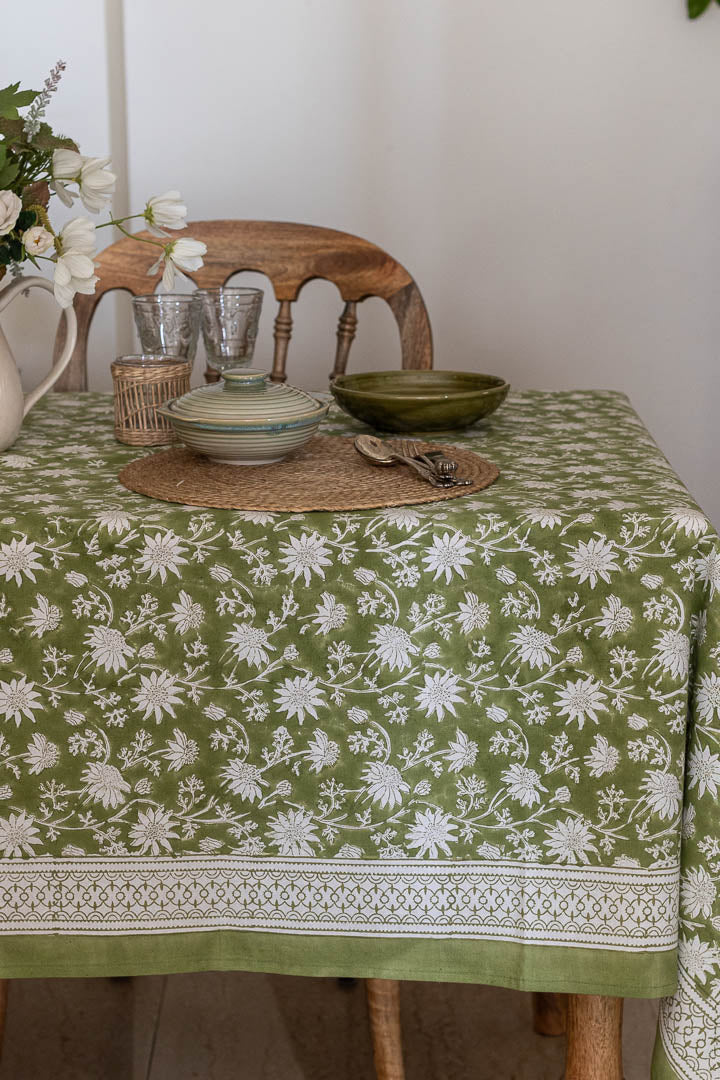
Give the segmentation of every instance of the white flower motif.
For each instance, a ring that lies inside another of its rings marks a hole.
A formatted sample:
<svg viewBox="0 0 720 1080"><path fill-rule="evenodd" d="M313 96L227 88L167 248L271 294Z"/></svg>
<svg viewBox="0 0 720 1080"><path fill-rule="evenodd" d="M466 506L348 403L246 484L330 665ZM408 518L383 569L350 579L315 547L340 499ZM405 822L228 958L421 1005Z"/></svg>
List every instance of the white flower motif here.
<svg viewBox="0 0 720 1080"><path fill-rule="evenodd" d="M481 602L475 593L466 591L464 595L464 600L459 603L456 618L464 634L469 634L478 629L486 628L490 618L490 606L485 602Z"/></svg>
<svg viewBox="0 0 720 1080"><path fill-rule="evenodd" d="M517 574L509 568L505 566L501 566L496 571L496 578L504 584L511 585L517 581Z"/></svg>
<svg viewBox="0 0 720 1080"><path fill-rule="evenodd" d="M705 515L698 511L687 508L679 508L670 512L670 519L677 529L682 529L687 536L699 537L705 534L709 527L709 523Z"/></svg>
<svg viewBox="0 0 720 1080"><path fill-rule="evenodd" d="M34 225L22 233L22 243L27 253L35 256L45 254L49 249L53 247L54 239L53 234L41 225Z"/></svg>
<svg viewBox="0 0 720 1080"><path fill-rule="evenodd" d="M689 868L684 874L681 883L681 901L683 909L690 918L696 918L702 914L706 919L711 917L717 894L717 887L703 866Z"/></svg>
<svg viewBox="0 0 720 1080"><path fill-rule="evenodd" d="M664 583L662 576L650 574L646 574L641 577L641 582L646 588L654 590L662 587Z"/></svg>
<svg viewBox="0 0 720 1080"><path fill-rule="evenodd" d="M86 157L71 149L56 149L53 154L52 168L53 178L52 186L63 203L68 207L72 206L75 194L68 190L67 183L77 183L82 203L88 211L95 214L100 212L111 198L114 191L116 176L106 168L111 158L98 158Z"/></svg>
<svg viewBox="0 0 720 1080"><path fill-rule="evenodd" d="M459 773L463 768L474 766L477 757L478 745L473 741L469 740L468 736L461 730L457 728L455 741L451 741L444 756L448 763L449 772Z"/></svg>
<svg viewBox="0 0 720 1080"><path fill-rule="evenodd" d="M601 638L612 638L616 633L628 631L633 624L633 615L631 609L623 605L622 600L614 595L610 595L601 610L602 618L597 620L597 625L603 628Z"/></svg>
<svg viewBox="0 0 720 1080"><path fill-rule="evenodd" d="M183 229L186 223L187 209L178 190L170 190L161 195L151 197L147 202L144 214L150 232L156 235L165 235L162 230L167 229Z"/></svg>
<svg viewBox="0 0 720 1080"><path fill-rule="evenodd" d="M205 616L202 606L198 603L194 602L191 596L183 590L179 591L178 602L172 604L174 613L170 618L170 622L174 623L178 631L182 636L192 629L196 629L203 623Z"/></svg>
<svg viewBox="0 0 720 1080"><path fill-rule="evenodd" d="M669 672L674 679L685 679L688 675L690 652L690 640L688 636L678 631L672 630L665 630L660 633L653 647L657 660L663 670Z"/></svg>
<svg viewBox="0 0 720 1080"><path fill-rule="evenodd" d="M268 786L267 782L263 777L260 769L255 765L238 758L229 761L227 765L221 772L223 782L228 785L233 793L241 796L243 800L253 802L262 795L262 788Z"/></svg>
<svg viewBox="0 0 720 1080"><path fill-rule="evenodd" d="M420 707L424 709L428 717L435 714L438 721L442 721L446 709L452 716L456 716L455 704L464 703L464 699L458 691L459 685L459 678L451 672L447 671L431 676L424 675L425 686L416 696L416 701Z"/></svg>
<svg viewBox="0 0 720 1080"><path fill-rule="evenodd" d="M67 582L75 587L81 587L86 584L87 584L88 580L87 576L76 571L70 571L65 576Z"/></svg>
<svg viewBox="0 0 720 1080"><path fill-rule="evenodd" d="M680 938L678 950L680 962L692 979L696 979L704 985L708 975L712 975L716 967L720 962L720 953L715 945L704 942L697 935L692 939Z"/></svg>
<svg viewBox="0 0 720 1080"><path fill-rule="evenodd" d="M539 792L547 792L547 788L541 784L539 774L534 770L514 763L501 774L501 780L508 786L508 793L513 800L518 801L524 806L530 806L540 802Z"/></svg>
<svg viewBox="0 0 720 1080"><path fill-rule="evenodd" d="M413 531L420 523L420 517L417 512L408 506L386 508L381 511L381 517L390 525L408 532Z"/></svg>
<svg viewBox="0 0 720 1080"><path fill-rule="evenodd" d="M720 551L714 548L709 554L696 560L696 571L700 580L704 583L709 590L711 599L714 595L715 591L720 590Z"/></svg>
<svg viewBox="0 0 720 1080"><path fill-rule="evenodd" d="M521 663L528 663L530 668L536 668L540 669L549 665L552 661L551 654L557 654L558 650L552 643L550 635L532 626L524 625L509 638L517 650Z"/></svg>
<svg viewBox="0 0 720 1080"><path fill-rule="evenodd" d="M296 716L300 725L304 722L306 713L315 720L318 720L316 707L325 705L324 693L318 685L318 680L308 675L283 680L285 684L276 691L275 700L280 710L284 712L289 718Z"/></svg>
<svg viewBox="0 0 720 1080"><path fill-rule="evenodd" d="M33 628L32 636L42 637L46 633L54 631L59 625L61 617L61 611L56 605L50 604L49 599L42 594L36 595L35 607L31 608L31 615L24 620Z"/></svg>
<svg viewBox="0 0 720 1080"><path fill-rule="evenodd" d="M717 799L720 782L720 755L712 752L708 746L702 747L698 745L690 751L688 762L689 788L698 787L698 797L702 798L708 791L714 800Z"/></svg>
<svg viewBox="0 0 720 1080"><path fill-rule="evenodd" d="M94 293L97 280L93 258L96 246L95 227L92 222L84 218L78 218L70 221L61 231L56 239L59 250L55 263L54 278L54 294L57 302L63 309L71 306L76 293L89 294Z"/></svg>
<svg viewBox="0 0 720 1080"><path fill-rule="evenodd" d="M179 837L177 833L173 831L175 824L169 812L163 807L152 807L147 810L139 812L137 822L130 830L130 838L134 846L140 848L140 854L144 854L148 850L151 855L158 856L162 850L172 852L171 839Z"/></svg>
<svg viewBox="0 0 720 1080"><path fill-rule="evenodd" d="M597 849L592 843L593 836L587 822L581 817L568 816L564 822L558 821L547 833L547 838L544 842L549 854L555 857L561 862L575 865L579 862L585 864L589 863L589 852L597 853Z"/></svg>
<svg viewBox="0 0 720 1080"><path fill-rule="evenodd" d="M144 538L145 546L140 556L139 563L139 572L149 572L149 581L158 575L162 584L166 582L168 571L180 577L179 567L189 561L184 556L186 549L174 532L168 531L163 534L159 530L153 538L146 534Z"/></svg>
<svg viewBox="0 0 720 1080"><path fill-rule="evenodd" d="M35 733L27 747L27 752L22 758L30 767L29 774L38 774L56 765L59 759L59 750L56 744L52 743L43 734Z"/></svg>
<svg viewBox="0 0 720 1080"><path fill-rule="evenodd" d="M433 580L438 580L444 573L446 585L451 582L453 573L457 573L462 579L466 578L464 567L471 564L472 560L467 557L473 549L468 545L466 537L461 532L456 532L451 536L448 531L442 536L434 535L432 546L424 549L426 553L423 559L427 572L435 571Z"/></svg>
<svg viewBox="0 0 720 1080"><path fill-rule="evenodd" d="M286 563L284 573L292 573L293 582L300 577L304 578L306 586L310 585L312 572L324 579L325 575L324 567L332 565L331 560L327 556L331 553L317 532L309 534L304 532L300 537L290 537L289 543L281 545L280 549L281 555L280 562Z"/></svg>
<svg viewBox="0 0 720 1080"><path fill-rule="evenodd" d="M271 818L269 823L271 827L268 836L270 843L277 847L281 856L297 857L302 856L311 856L315 853L312 844L320 842L316 834L316 827L313 823L312 815L303 809L298 810L292 809L287 813L279 812L276 818Z"/></svg>
<svg viewBox="0 0 720 1080"><path fill-rule="evenodd" d="M316 607L316 613L311 621L318 626L319 633L326 635L332 630L340 629L345 623L347 619L347 610L345 606L337 601L336 597L326 592L322 592L321 601Z"/></svg>
<svg viewBox="0 0 720 1080"><path fill-rule="evenodd" d="M198 745L196 741L189 738L186 733L175 727L173 731L173 738L167 741L166 748L161 752L161 756L167 760L171 771L178 771L182 768L194 763L198 755Z"/></svg>
<svg viewBox="0 0 720 1080"><path fill-rule="evenodd" d="M34 818L23 811L18 814L10 814L8 818L0 817L0 847L4 858L19 858L25 855L34 856L33 847L41 844L39 833L34 824Z"/></svg>
<svg viewBox="0 0 720 1080"><path fill-rule="evenodd" d="M720 716L720 679L714 672L702 676L697 685L695 699L696 708L701 721L711 724L715 715Z"/></svg>
<svg viewBox="0 0 720 1080"><path fill-rule="evenodd" d="M87 796L95 802L101 802L104 808L110 807L114 808L124 803L126 794L132 789L130 785L115 766L105 763L93 762L86 767L81 778L86 790Z"/></svg>
<svg viewBox="0 0 720 1080"><path fill-rule="evenodd" d="M311 765L312 771L319 773L323 768L333 766L339 758L339 747L337 743L330 740L325 732L316 728L313 734L313 739L309 741L306 759Z"/></svg>
<svg viewBox="0 0 720 1080"><path fill-rule="evenodd" d="M181 691L174 678L168 671L151 671L149 675L140 675L140 687L132 699L135 703L135 711L144 711L142 719L147 720L150 716L154 716L155 722L161 723L164 712L175 718L175 712L173 706L182 703Z"/></svg>
<svg viewBox="0 0 720 1080"><path fill-rule="evenodd" d="M408 847L417 849L417 855L421 858L426 855L431 859L437 859L439 851L449 856L451 852L449 845L457 841L457 837L453 835L456 827L451 821L450 816L437 809L430 809L415 813L415 822L408 830L406 837Z"/></svg>
<svg viewBox="0 0 720 1080"><path fill-rule="evenodd" d="M130 529L130 521L126 513L119 509L110 508L102 511L96 515L96 520L101 528L105 528L109 534L115 534L120 535Z"/></svg>
<svg viewBox="0 0 720 1080"><path fill-rule="evenodd" d="M581 540L575 548L571 550L571 558L566 564L570 569L570 577L577 577L579 585L588 580L591 588L595 588L599 578L608 583L610 579L610 573L621 569L615 560L616 554L614 546L603 536L591 539L586 543Z"/></svg>
<svg viewBox="0 0 720 1080"><path fill-rule="evenodd" d="M367 763L362 776L363 780L367 787L367 797L383 808L387 806L391 808L401 804L403 794L410 792L410 786L404 781L400 772L394 765L378 762Z"/></svg>
<svg viewBox="0 0 720 1080"><path fill-rule="evenodd" d="M36 546L35 542L28 543L26 535L18 539L13 538L9 544L0 543L0 572L8 582L14 580L18 586L22 585L23 575L36 584L34 571L43 569L41 562L39 561L40 553L36 551Z"/></svg>
<svg viewBox="0 0 720 1080"><path fill-rule="evenodd" d="M645 773L641 786L646 792L644 798L652 812L657 813L662 819L673 819L679 812L682 794L679 780L674 774L656 770L650 770Z"/></svg>
<svg viewBox="0 0 720 1080"><path fill-rule="evenodd" d="M22 202L16 193L9 190L2 190L0 193L0 236L8 235L14 228L18 217L22 209Z"/></svg>
<svg viewBox="0 0 720 1080"><path fill-rule="evenodd" d="M34 722L36 718L33 710L42 709L42 702L35 688L36 682L28 681L24 675L18 679L12 678L7 682L0 680L0 714L8 721L14 720L17 727L19 727L24 717Z"/></svg>
<svg viewBox="0 0 720 1080"><path fill-rule="evenodd" d="M133 655L133 650L120 631L104 626L92 626L85 638L85 644L90 650L92 660L107 671L111 670L116 673L127 668L127 658Z"/></svg>
<svg viewBox="0 0 720 1080"><path fill-rule="evenodd" d="M486 710L487 717L494 723L499 724L505 722L508 718L508 712L504 709L502 707L493 705L488 707Z"/></svg>
<svg viewBox="0 0 720 1080"><path fill-rule="evenodd" d="M559 707L559 713L567 716L566 724L576 720L581 731L587 719L598 725L599 721L597 713L601 711L607 711L607 707L604 702L608 696L601 690L601 684L590 676L576 681L566 681L565 689L560 691L555 700L555 705Z"/></svg>
<svg viewBox="0 0 720 1080"><path fill-rule="evenodd" d="M276 647L268 640L268 635L263 629L255 627L247 623L236 623L227 640L235 646L232 651L236 661L246 660L248 665L260 668L267 664L269 660L269 652L276 651Z"/></svg>
<svg viewBox="0 0 720 1080"><path fill-rule="evenodd" d="M147 271L148 276L154 276L163 266L162 285L166 290L170 290L174 287L176 276L185 281L185 275L180 271L194 272L203 266L203 257L207 252L207 246L202 242L188 237L184 237L172 241L164 247L162 253L157 260Z"/></svg>
<svg viewBox="0 0 720 1080"><path fill-rule="evenodd" d="M412 641L409 634L402 628L393 624L380 625L369 641L375 646L375 652L382 667L386 667L392 670L404 670L411 665L411 656L416 656L419 652L419 648Z"/></svg>
<svg viewBox="0 0 720 1080"><path fill-rule="evenodd" d="M595 735L594 743L589 752L585 757L584 761L590 772L591 776L598 778L614 771L620 761L620 753L618 749L610 744L605 736Z"/></svg>

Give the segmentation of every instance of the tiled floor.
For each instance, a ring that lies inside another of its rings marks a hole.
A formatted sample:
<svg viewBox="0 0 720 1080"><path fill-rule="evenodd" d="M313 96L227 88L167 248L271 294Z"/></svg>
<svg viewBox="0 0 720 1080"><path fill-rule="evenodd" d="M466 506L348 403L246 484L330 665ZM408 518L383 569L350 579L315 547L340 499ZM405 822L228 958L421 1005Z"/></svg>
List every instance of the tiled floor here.
<svg viewBox="0 0 720 1080"><path fill-rule="evenodd" d="M342 987L334 980L259 975L210 973L116 980L25 980L12 983L5 1045L0 1072L1 1080L373 1080L363 985ZM529 995L486 987L411 983L403 985L402 1008L408 1080L559 1080L563 1071L563 1040L536 1037L531 1030ZM625 1012L625 1080L648 1080L657 1003L628 1000Z"/></svg>

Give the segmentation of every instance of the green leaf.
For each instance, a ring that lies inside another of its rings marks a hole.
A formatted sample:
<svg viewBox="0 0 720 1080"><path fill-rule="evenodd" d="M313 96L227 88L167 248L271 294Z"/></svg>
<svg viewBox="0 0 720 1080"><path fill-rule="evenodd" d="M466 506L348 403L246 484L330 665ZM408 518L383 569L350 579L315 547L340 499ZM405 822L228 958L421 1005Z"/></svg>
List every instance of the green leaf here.
<svg viewBox="0 0 720 1080"><path fill-rule="evenodd" d="M710 5L711 0L688 0L688 14L691 19L695 19L704 13Z"/></svg>
<svg viewBox="0 0 720 1080"><path fill-rule="evenodd" d="M17 177L19 171L19 167L16 163L8 162L0 171L0 190L5 190L10 187L10 186Z"/></svg>
<svg viewBox="0 0 720 1080"><path fill-rule="evenodd" d="M6 245L0 245L0 266L5 266L9 264L12 260L12 256L9 249Z"/></svg>
<svg viewBox="0 0 720 1080"><path fill-rule="evenodd" d="M8 118L13 118L18 117L18 109L26 106L32 103L39 92L31 90L23 91L19 90L20 82L10 85L0 90L0 116Z"/></svg>
<svg viewBox="0 0 720 1080"><path fill-rule="evenodd" d="M42 123L37 133L33 137L30 146L45 150L51 150L63 148L77 151L78 147L76 143L68 137L55 135L49 125Z"/></svg>
<svg viewBox="0 0 720 1080"><path fill-rule="evenodd" d="M15 228L22 232L23 232L32 226L36 223L36 215L34 211L26 210L22 210L18 216Z"/></svg>

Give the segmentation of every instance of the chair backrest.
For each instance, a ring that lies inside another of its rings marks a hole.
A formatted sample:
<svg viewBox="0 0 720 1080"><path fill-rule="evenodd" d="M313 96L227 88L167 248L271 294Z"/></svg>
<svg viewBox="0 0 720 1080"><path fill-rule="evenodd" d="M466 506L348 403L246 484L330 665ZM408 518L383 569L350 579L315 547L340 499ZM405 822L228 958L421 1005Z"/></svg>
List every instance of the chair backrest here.
<svg viewBox="0 0 720 1080"><path fill-rule="evenodd" d="M261 221L209 221L191 223L172 237L187 235L204 242L208 249L203 268L189 275L199 288L222 286L237 271L258 271L270 278L279 307L274 326L273 380L283 382L286 378L286 358L292 331L292 305L306 282L317 278L334 282L344 302L337 330L337 347L331 379L344 372L357 325L357 304L370 296L380 297L389 304L399 328L403 368L425 369L432 368L432 338L428 313L417 285L402 265L378 247L359 237L327 228L290 223ZM76 294L74 306L78 322L78 339L73 358L55 388L59 390L82 390L87 388L87 341L90 324L99 299L110 290L123 289L135 295L151 293L162 276L148 277L146 273L157 257L158 249L129 236L104 249L97 258L98 285L93 295ZM61 320L56 352L65 322Z"/></svg>

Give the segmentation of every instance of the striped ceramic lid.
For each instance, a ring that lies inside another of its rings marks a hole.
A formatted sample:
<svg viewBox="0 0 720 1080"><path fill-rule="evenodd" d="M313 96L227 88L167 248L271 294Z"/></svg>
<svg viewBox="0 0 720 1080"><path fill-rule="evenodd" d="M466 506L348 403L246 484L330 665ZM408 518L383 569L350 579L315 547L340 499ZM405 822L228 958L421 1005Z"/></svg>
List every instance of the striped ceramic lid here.
<svg viewBox="0 0 720 1080"><path fill-rule="evenodd" d="M267 373L253 369L230 369L221 373L222 381L195 389L170 403L169 408L176 417L190 420L221 423L280 423L296 420L316 412L322 407L318 401L303 391L291 386L271 382Z"/></svg>

